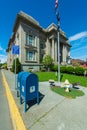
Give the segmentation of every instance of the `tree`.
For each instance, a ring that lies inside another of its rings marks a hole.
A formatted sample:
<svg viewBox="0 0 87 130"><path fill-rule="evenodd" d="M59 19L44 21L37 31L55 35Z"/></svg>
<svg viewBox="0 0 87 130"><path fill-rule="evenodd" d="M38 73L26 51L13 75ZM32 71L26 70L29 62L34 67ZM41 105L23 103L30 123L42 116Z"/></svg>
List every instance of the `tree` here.
<svg viewBox="0 0 87 130"><path fill-rule="evenodd" d="M20 63L18 58L16 58L16 73L20 72L21 70L21 63ZM15 72L15 59L14 59L12 67L12 71Z"/></svg>
<svg viewBox="0 0 87 130"><path fill-rule="evenodd" d="M53 59L49 56L51 55L46 55L43 59L42 64L43 62L44 67L45 66L48 71L49 71L52 64L53 64Z"/></svg>
<svg viewBox="0 0 87 130"><path fill-rule="evenodd" d="M7 69L7 63L1 63L0 66L0 68Z"/></svg>

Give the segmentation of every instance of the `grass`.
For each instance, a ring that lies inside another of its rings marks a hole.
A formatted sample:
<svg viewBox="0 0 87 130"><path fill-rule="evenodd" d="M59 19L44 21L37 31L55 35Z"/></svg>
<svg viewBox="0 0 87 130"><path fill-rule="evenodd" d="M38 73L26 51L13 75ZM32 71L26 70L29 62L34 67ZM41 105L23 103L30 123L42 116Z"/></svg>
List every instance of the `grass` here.
<svg viewBox="0 0 87 130"><path fill-rule="evenodd" d="M83 96L84 94L81 90L73 89L74 88L70 89L70 92L65 92L65 88L57 87L51 87L52 91L53 91L63 96L71 99L74 98L74 99L78 96Z"/></svg>
<svg viewBox="0 0 87 130"><path fill-rule="evenodd" d="M60 77L61 82L64 82L66 78L67 79L68 79L71 84L78 82L79 82L81 86L87 87L87 77L81 76L72 75L68 74L61 73L61 77L60 75L61 79ZM36 74L38 75L39 79L40 82L45 81L49 81L49 79L55 79L53 80L58 81L58 76L57 78L55 72L37 72Z"/></svg>

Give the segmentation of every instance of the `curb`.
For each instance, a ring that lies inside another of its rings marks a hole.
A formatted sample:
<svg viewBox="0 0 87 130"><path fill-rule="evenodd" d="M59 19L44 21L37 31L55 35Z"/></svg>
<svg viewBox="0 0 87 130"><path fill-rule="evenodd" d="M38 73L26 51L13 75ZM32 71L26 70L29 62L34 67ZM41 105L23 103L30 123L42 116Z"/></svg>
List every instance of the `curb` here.
<svg viewBox="0 0 87 130"><path fill-rule="evenodd" d="M9 88L9 86L6 80L5 76L3 72L0 73L2 73L3 81L5 88L8 101L11 115L13 124L14 130L26 130L26 128L23 121L17 106L11 92Z"/></svg>

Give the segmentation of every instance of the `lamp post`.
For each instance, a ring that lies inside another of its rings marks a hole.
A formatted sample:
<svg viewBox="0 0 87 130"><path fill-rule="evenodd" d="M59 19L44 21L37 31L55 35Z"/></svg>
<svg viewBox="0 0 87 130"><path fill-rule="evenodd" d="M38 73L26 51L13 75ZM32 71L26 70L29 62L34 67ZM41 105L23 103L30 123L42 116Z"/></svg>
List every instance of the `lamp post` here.
<svg viewBox="0 0 87 130"><path fill-rule="evenodd" d="M57 28L57 32L58 44L58 86L60 86L60 18L59 13L60 12L56 13L56 15L58 23Z"/></svg>

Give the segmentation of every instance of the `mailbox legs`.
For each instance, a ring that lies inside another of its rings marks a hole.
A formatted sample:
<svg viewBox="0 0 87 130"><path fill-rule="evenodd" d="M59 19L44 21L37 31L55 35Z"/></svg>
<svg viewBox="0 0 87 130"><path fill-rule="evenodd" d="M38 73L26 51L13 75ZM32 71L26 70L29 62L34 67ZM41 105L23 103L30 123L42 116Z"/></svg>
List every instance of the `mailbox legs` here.
<svg viewBox="0 0 87 130"><path fill-rule="evenodd" d="M20 95L20 104L22 104L22 97Z"/></svg>
<svg viewBox="0 0 87 130"><path fill-rule="evenodd" d="M39 93L37 93L37 104L39 104Z"/></svg>
<svg viewBox="0 0 87 130"><path fill-rule="evenodd" d="M25 113L27 109L27 105L25 101L24 106L24 111Z"/></svg>
<svg viewBox="0 0 87 130"><path fill-rule="evenodd" d="M19 91L17 89L17 97L19 97Z"/></svg>
<svg viewBox="0 0 87 130"><path fill-rule="evenodd" d="M27 103L25 99L24 101L24 112L28 111L27 110ZM37 95L37 104L39 104L39 92ZM22 97L20 95L20 104L22 104Z"/></svg>

